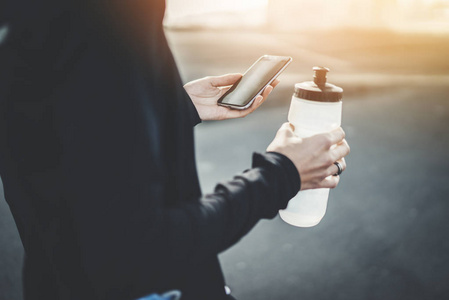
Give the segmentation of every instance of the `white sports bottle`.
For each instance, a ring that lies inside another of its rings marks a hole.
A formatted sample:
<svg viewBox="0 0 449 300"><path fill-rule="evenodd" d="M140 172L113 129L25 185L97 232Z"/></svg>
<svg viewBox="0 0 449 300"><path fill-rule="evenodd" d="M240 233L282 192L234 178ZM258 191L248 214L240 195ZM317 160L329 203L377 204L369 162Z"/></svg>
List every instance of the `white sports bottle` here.
<svg viewBox="0 0 449 300"><path fill-rule="evenodd" d="M332 84L326 83L326 75L329 69L322 67L314 67L314 81L310 81L296 84L288 116L288 121L295 126L294 133L302 138L329 131L341 126L342 100L343 89ZM290 200L286 209L279 211L281 218L286 222L294 226L303 227L311 227L317 225L324 216L326 211L329 193L329 189L313 189L299 192L295 197Z"/></svg>

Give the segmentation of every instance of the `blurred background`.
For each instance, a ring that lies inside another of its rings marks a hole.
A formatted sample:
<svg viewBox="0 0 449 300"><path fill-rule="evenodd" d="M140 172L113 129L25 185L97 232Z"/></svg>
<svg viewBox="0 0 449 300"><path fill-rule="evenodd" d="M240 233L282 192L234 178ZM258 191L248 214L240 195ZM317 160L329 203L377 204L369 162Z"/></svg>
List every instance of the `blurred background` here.
<svg viewBox="0 0 449 300"><path fill-rule="evenodd" d="M293 56L293 62L280 77L281 82L259 110L244 119L218 122L204 122L196 127L197 164L204 193L210 192L217 182L228 179L250 167L252 151L263 152L282 123L286 121L294 83L313 79L312 67L318 65L330 68L328 81L344 88L343 109L343 125L352 151L347 159L348 169L343 173L339 187L331 192L326 217L314 228L297 228L286 224L277 217L271 221L262 221L241 241L220 255L226 279L235 297L240 300L296 299L325 300L449 299L449 85L449 0L342 0L338 1L306 0L168 0L165 22L166 33L184 82L205 76L245 71L258 57L265 54ZM2 198L0 202L0 300L22 300L20 278L23 250L8 207Z"/></svg>

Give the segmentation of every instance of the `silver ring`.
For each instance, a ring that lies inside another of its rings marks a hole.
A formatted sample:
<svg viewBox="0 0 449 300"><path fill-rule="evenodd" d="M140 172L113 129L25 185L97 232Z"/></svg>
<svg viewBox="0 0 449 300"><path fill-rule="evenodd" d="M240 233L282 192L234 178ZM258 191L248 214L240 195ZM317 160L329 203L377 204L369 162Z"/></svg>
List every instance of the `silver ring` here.
<svg viewBox="0 0 449 300"><path fill-rule="evenodd" d="M336 173L332 176L338 176L343 172L343 168L341 164L338 162L334 162L334 165L336 165L338 169L337 173Z"/></svg>

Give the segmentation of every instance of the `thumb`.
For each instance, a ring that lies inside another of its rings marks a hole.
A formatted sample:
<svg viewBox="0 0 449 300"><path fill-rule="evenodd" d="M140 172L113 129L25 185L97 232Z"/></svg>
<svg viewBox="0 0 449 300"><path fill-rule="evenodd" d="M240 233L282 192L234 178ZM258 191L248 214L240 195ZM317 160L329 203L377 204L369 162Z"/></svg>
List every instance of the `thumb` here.
<svg viewBox="0 0 449 300"><path fill-rule="evenodd" d="M240 79L241 79L242 75L243 74L235 73L231 73L233 74L228 74L220 76L212 76L208 79L210 79L210 84L215 87L219 87L232 85L233 84Z"/></svg>
<svg viewBox="0 0 449 300"><path fill-rule="evenodd" d="M286 122L284 123L283 123L280 129L282 129L293 132L295 129L294 125L292 123Z"/></svg>
<svg viewBox="0 0 449 300"><path fill-rule="evenodd" d="M294 126L290 123L286 122L285 124L284 122L278 131L276 135L277 136L284 136L288 137L293 136L294 132Z"/></svg>

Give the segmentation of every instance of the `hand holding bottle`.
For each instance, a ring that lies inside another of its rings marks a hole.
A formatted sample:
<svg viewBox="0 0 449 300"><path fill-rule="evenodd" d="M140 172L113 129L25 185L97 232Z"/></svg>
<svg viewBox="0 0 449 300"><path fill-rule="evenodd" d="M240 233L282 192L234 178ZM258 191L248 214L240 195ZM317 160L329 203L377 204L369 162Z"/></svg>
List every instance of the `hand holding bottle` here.
<svg viewBox="0 0 449 300"><path fill-rule="evenodd" d="M338 168L333 162L340 162L343 170L347 167L344 158L350 151L349 146L345 139L345 134L342 128L340 127L329 132L320 134L305 138L301 138L295 135L293 125L289 123L284 123L277 133L275 138L272 143L268 146L267 151L280 153L288 157L295 165L301 177L301 190L324 188L335 188L339 182L339 176L331 176L338 172Z"/></svg>

